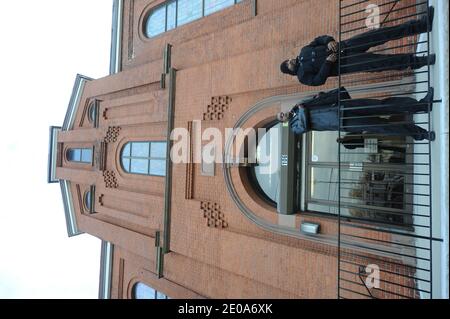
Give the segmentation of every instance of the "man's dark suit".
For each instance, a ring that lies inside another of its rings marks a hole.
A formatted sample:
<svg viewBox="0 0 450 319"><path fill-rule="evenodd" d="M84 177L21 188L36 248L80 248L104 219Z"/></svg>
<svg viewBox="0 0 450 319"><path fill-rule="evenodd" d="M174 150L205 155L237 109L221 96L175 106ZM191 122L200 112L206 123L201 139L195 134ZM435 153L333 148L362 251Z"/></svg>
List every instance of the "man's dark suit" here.
<svg viewBox="0 0 450 319"><path fill-rule="evenodd" d="M427 17L423 17L422 19L409 21L398 26L381 28L364 33L353 37L340 43L341 57L341 74L361 72L379 72L389 70L403 70L408 68L417 69L427 65L428 61L428 57L418 57L413 54L397 54L393 55L385 54L378 54L366 52L372 47L381 45L389 41L422 33L427 32L428 24ZM308 45L301 49L299 56L297 58L297 76L300 82L306 85L313 86L324 85L328 77L338 75L338 64L328 61L327 58L332 52L328 49L328 45L331 41L335 41L333 37L329 36L322 36L317 38ZM430 11L431 20L433 15L433 9L431 6Z"/></svg>
<svg viewBox="0 0 450 319"><path fill-rule="evenodd" d="M398 124L392 125L392 121L379 117L388 114L392 115L399 114L410 114L424 112L428 112L428 103L425 101L418 101L412 98L404 97L394 97L382 100L370 99L352 99L345 88L341 88L341 108L343 112L342 118L345 118L341 126L342 131L353 133L365 133L398 136L410 136L417 140L428 139L429 135L427 131L417 125L411 124ZM305 133L309 131L335 131L339 130L339 121L340 121L338 104L339 100L339 90L338 89L325 93L321 93L310 99L302 102L295 107L292 111L294 115L290 122L290 126L294 133L299 134Z"/></svg>

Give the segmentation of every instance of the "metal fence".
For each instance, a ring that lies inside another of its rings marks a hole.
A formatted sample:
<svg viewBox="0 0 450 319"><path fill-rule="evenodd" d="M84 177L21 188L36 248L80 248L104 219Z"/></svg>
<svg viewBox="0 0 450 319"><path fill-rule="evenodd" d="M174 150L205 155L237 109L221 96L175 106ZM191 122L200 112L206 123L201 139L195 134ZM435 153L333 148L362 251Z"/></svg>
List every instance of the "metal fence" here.
<svg viewBox="0 0 450 319"><path fill-rule="evenodd" d="M431 144L433 139L431 114L435 99L427 99L432 91L431 74L433 60L416 57L430 56L431 28L429 1L405 0L340 0L339 39L339 86L341 90L339 105L340 114L339 153L338 295L340 299L357 298L432 298L432 272L433 238L432 223Z"/></svg>

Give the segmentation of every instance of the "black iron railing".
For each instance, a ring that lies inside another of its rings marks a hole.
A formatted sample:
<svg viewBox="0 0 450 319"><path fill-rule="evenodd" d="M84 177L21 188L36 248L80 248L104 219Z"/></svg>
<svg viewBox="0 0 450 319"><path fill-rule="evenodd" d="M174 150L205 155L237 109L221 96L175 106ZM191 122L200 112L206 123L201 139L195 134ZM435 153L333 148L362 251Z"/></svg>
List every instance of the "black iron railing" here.
<svg viewBox="0 0 450 319"><path fill-rule="evenodd" d="M390 1L386 0L339 0L339 85L342 94L344 86L352 98L341 96L339 103L340 116L339 147L338 205L339 211L338 240L338 297L342 299L355 298L432 298L433 285L432 248L434 242L432 224L431 144L434 137L431 117L433 104L438 102L435 98L424 99L432 90L431 76L432 60L397 59L398 55L430 56L431 22L429 18L429 1L405 0ZM384 27L398 26L412 20L421 20L427 26L417 24L420 31L403 38L396 36L392 41L386 42L378 36L394 34ZM349 74L353 67L363 67L371 64L375 58L379 63L370 65L371 72L357 72ZM354 36L371 30L373 37L367 36L365 41L347 41ZM356 98L361 99L360 106L353 103ZM367 51L376 54L369 58ZM407 69L407 63L415 67ZM404 109L405 102L410 109Z"/></svg>

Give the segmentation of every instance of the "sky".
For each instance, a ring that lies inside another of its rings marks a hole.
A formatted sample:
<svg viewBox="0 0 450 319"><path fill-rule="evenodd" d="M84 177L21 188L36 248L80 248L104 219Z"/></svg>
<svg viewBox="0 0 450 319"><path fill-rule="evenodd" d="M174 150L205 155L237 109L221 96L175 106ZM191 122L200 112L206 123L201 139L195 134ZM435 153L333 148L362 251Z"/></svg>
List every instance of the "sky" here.
<svg viewBox="0 0 450 319"><path fill-rule="evenodd" d="M60 189L58 184L47 184L48 138L50 125L62 126L77 72L93 78L108 76L112 10L112 0L22 0L18 1L2 1L0 11L0 39L2 43L0 50L0 164L1 170L0 197L0 298L98 298L100 250L100 240L86 234L68 239Z"/></svg>

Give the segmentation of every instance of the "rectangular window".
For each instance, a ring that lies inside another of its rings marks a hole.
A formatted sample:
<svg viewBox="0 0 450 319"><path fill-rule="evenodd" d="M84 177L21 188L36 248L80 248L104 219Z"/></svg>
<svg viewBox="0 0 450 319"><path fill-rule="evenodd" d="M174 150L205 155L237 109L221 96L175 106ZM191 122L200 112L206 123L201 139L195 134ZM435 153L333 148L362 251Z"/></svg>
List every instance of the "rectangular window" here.
<svg viewBox="0 0 450 319"><path fill-rule="evenodd" d="M134 157L148 157L149 153L150 145L150 143L142 142L136 142L132 144L132 149L131 156Z"/></svg>
<svg viewBox="0 0 450 319"><path fill-rule="evenodd" d="M70 149L67 154L67 157L68 161L75 162L81 162L81 149Z"/></svg>
<svg viewBox="0 0 450 319"><path fill-rule="evenodd" d="M81 162L84 163L92 163L92 159L93 155L92 149L88 148L90 149L82 149L81 152Z"/></svg>
<svg viewBox="0 0 450 319"><path fill-rule="evenodd" d="M92 149L82 149L81 156L81 162L86 163L91 163L92 161Z"/></svg>
<svg viewBox="0 0 450 319"><path fill-rule="evenodd" d="M88 148L76 148L72 149L67 150L67 160L71 162L86 163L91 164L93 155L92 149Z"/></svg>
<svg viewBox="0 0 450 319"><path fill-rule="evenodd" d="M165 159L166 157L166 149L167 147L165 142L152 142L151 145L151 150L150 157L154 158L158 158Z"/></svg>
<svg viewBox="0 0 450 319"><path fill-rule="evenodd" d="M150 162L150 175L165 176L166 165L166 161L165 160L161 160L151 159Z"/></svg>
<svg viewBox="0 0 450 319"><path fill-rule="evenodd" d="M166 31L168 31L174 29L176 26L176 8L177 6L176 1L173 1L173 2L167 5L167 17L166 21L167 21Z"/></svg>
<svg viewBox="0 0 450 319"><path fill-rule="evenodd" d="M133 158L132 160L131 158L131 171L132 173L141 174L148 174L149 165L149 161L146 159L137 159Z"/></svg>
<svg viewBox="0 0 450 319"><path fill-rule="evenodd" d="M410 173L405 165L406 156L405 137L349 138L342 144L338 142L338 132L311 132L306 137L309 146L306 157L305 173L306 179L305 210L333 214L338 214L338 201L340 196L342 215L369 221L376 221L391 226L398 226L410 224L412 216L408 216L408 201L411 201L406 193L406 184L410 178ZM339 147L341 147L341 175L340 180L341 186L339 195Z"/></svg>
<svg viewBox="0 0 450 319"><path fill-rule="evenodd" d="M227 7L231 6L235 4L235 0L205 0L205 15L208 15L223 9Z"/></svg>
<svg viewBox="0 0 450 319"><path fill-rule="evenodd" d="M194 20L201 18L203 13L203 7L202 0L178 0L178 10L177 25L180 26L184 24L188 23Z"/></svg>

